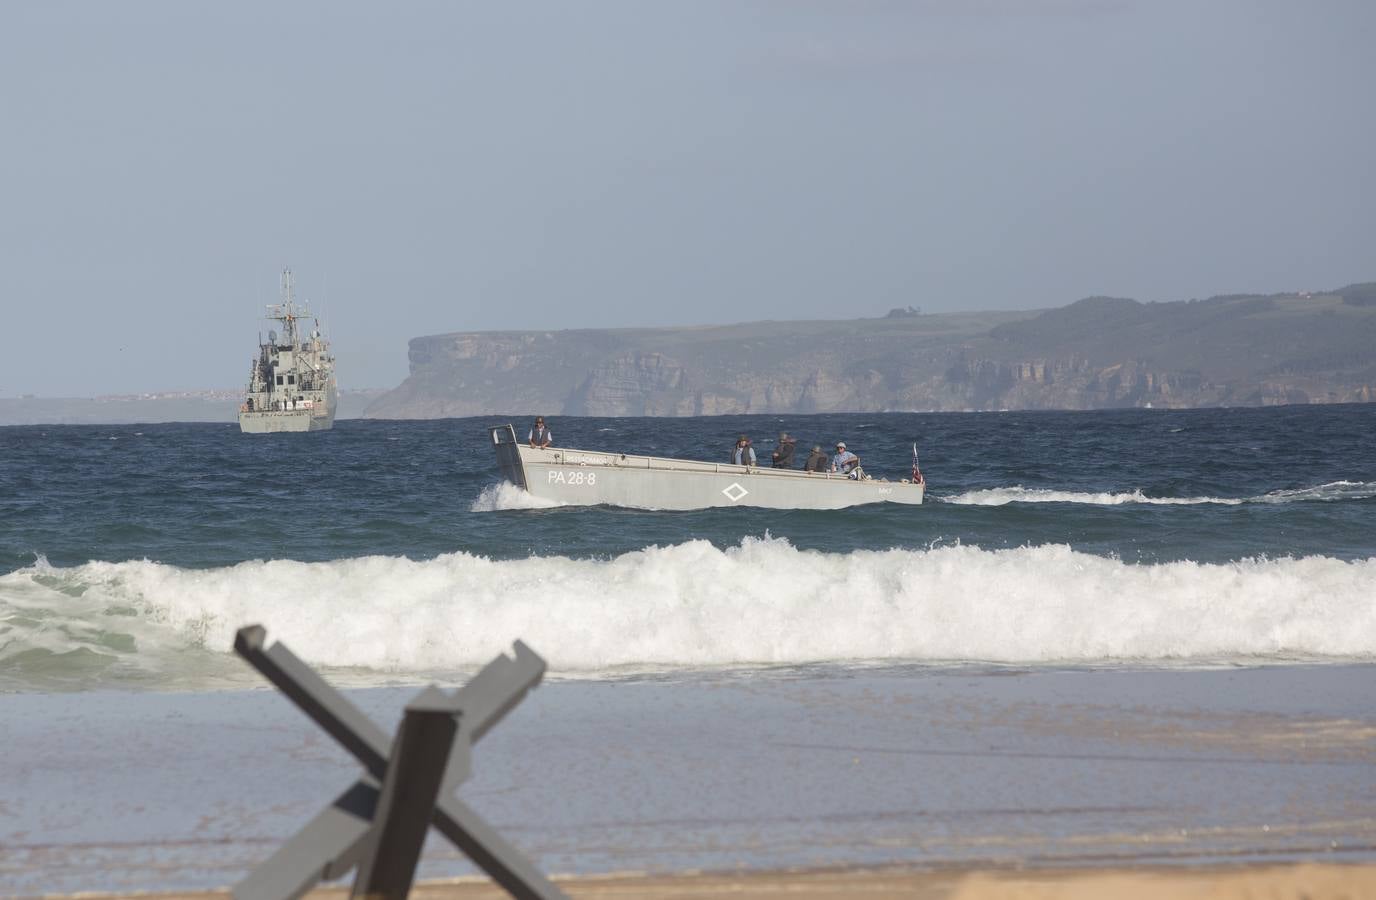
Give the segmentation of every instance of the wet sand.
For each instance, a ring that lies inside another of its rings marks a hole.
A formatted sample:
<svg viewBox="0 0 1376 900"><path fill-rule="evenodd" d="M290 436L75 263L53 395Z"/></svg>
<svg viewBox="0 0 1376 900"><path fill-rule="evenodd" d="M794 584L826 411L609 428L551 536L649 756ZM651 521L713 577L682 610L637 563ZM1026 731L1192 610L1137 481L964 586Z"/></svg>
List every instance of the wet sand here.
<svg viewBox="0 0 1376 900"><path fill-rule="evenodd" d="M1370 884L1370 871L1327 864L1376 865L1376 719L1369 699L1376 665L1196 670L909 669L736 673L708 679L546 683L479 744L461 796L545 872L570 874L574 896L861 896L979 889L1035 898L1052 870L1065 870L1066 891L1093 875L1181 892L1222 884L1244 896L1251 877ZM278 694L244 693L0 695L0 727L7 756L0 802L0 892L15 894L217 890L236 883L358 775L358 765ZM418 876L429 881L475 874L467 860L432 832ZM367 713L389 730L414 687L349 692ZM1258 867L1306 862L1324 867L1276 870ZM647 872L634 883L602 873ZM746 872L730 877L680 875L693 872Z"/></svg>

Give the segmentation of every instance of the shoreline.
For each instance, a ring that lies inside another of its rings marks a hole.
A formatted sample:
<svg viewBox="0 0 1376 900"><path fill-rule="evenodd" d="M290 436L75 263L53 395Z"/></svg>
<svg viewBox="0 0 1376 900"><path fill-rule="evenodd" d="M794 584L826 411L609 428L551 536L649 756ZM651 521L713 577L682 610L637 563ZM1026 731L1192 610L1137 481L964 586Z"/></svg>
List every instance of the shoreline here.
<svg viewBox="0 0 1376 900"><path fill-rule="evenodd" d="M920 869L889 867L655 874L637 872L557 877L553 879L572 899L607 900L636 897L682 900L709 900L729 896L738 900L765 900L782 896L827 900L843 900L854 897L901 897L925 900L1087 900L1112 897L1116 900L1153 900L1164 895L1183 900L1224 900L1263 897L1273 900L1323 900L1376 895L1376 864L1309 862L1285 864L1266 863L1168 867L1133 865L1085 868L952 868ZM496 900L510 896L494 883L479 876L421 881L412 888L412 896L424 900ZM215 900L231 896L228 889L197 892L84 893L58 896L97 900L138 897L154 900ZM305 896L322 899L348 896L351 882L348 876L338 883L312 890Z"/></svg>
<svg viewBox="0 0 1376 900"><path fill-rule="evenodd" d="M1376 666L1187 671L857 673L844 677L746 678L716 682L550 683L534 692L479 745L460 796L543 871L568 879L582 895L713 896L819 892L843 878L834 896L936 891L944 878L1017 874L1041 882L1058 870L1077 883L1092 873L1175 879L1281 871L1302 860L1336 863L1343 878L1367 878L1376 865L1375 734L1368 691ZM274 691L215 693L0 695L10 759L0 820L0 866L6 894L200 896L238 882L358 776L357 762ZM432 833L416 877L429 884L483 896L481 876L455 848ZM384 728L394 725L413 688L345 690L361 710ZM640 872L632 891L608 872Z"/></svg>

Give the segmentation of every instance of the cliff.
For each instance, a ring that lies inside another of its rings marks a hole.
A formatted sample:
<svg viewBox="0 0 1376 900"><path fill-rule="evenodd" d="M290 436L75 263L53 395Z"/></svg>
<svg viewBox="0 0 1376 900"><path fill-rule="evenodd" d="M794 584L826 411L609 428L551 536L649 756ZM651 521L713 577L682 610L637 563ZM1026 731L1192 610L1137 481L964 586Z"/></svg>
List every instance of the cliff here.
<svg viewBox="0 0 1376 900"><path fill-rule="evenodd" d="M410 378L371 404L364 415L383 419L536 413L609 416L686 416L724 414L904 410L1069 409L1267 405L1318 402L1368 402L1376 398L1376 283L1326 293L1215 297L1210 300L1145 304L1126 299L1092 298L1047 311L924 315L910 308L879 319L755 323L697 328L458 333L414 338L410 343Z"/></svg>

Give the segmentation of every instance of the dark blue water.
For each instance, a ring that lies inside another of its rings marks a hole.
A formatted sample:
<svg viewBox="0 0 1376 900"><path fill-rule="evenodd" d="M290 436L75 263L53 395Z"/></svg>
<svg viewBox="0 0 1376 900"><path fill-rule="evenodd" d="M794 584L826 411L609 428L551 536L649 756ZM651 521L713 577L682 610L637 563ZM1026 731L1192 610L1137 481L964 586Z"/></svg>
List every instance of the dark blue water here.
<svg viewBox="0 0 1376 900"><path fill-rule="evenodd" d="M242 683L244 668L228 653L237 627L261 622L312 662L355 684L460 677L520 636L574 677L789 666L812 672L851 667L1003 663L1069 665L1365 661L1376 657L1376 409L1375 405L1241 410L644 419L561 419L552 423L558 446L722 460L741 431L766 455L781 428L800 436L803 447L846 439L874 477L904 478L916 439L930 490L922 507L878 505L835 511L718 510L663 512L591 507L530 508L525 494L498 483L485 419L408 422L342 421L330 433L244 436L232 425L0 428L0 690L203 687Z"/></svg>
<svg viewBox="0 0 1376 900"><path fill-rule="evenodd" d="M227 881L226 852L244 868L330 797L353 773L329 767L282 697L213 693L265 683L230 651L236 629L258 623L337 686L460 683L519 638L547 660L558 690L542 689L488 740L509 742L470 796L487 803L548 769L578 815L519 835L548 858L629 860L663 858L663 846L689 846L683 865L813 865L820 846L837 866L895 861L882 848L920 847L918 864L1005 848L1020 861L1079 853L1171 852L1181 859L1254 853L1364 852L1365 809L1361 743L1371 724L1353 710L1376 658L1376 405L1217 411L554 420L558 445L721 460L742 431L766 454L781 428L827 447L844 438L874 476L905 477L916 439L929 483L928 504L818 512L733 509L670 513L601 508L521 508L519 492L498 489L486 419L415 422L344 421L325 434L245 436L231 425L0 428L0 693L48 695L5 698L16 739L0 736L18 778L9 831L20 882L52 886L32 869L72 861L74 890L151 866L136 888L173 889ZM708 783L763 786L729 810ZM105 808L139 811L120 820L70 814L93 797ZM187 787L231 797L182 815ZM720 859L724 832L767 850ZM812 797L812 807L753 812L778 797ZM148 691L197 691L193 701L135 696ZM204 841L170 840L190 820ZM207 789L206 760L230 773ZM1149 669L1210 669L1164 680ZM407 690L387 693L391 720ZM918 770L928 782L896 796ZM631 834L607 855L608 833ZM49 692L95 692L66 703ZM537 819L549 793L528 797ZM804 835L799 821L832 824Z"/></svg>
<svg viewBox="0 0 1376 900"><path fill-rule="evenodd" d="M929 483L928 503L920 508L881 505L838 511L769 511L737 508L684 513L578 508L473 511L474 502L497 477L485 430L496 418L404 422L341 420L330 433L244 436L232 424L0 427L0 573L30 566L39 554L54 566L145 559L195 569L256 559L319 561L383 554L422 560L459 550L503 560L528 556L611 557L640 547L703 538L725 548L767 533L801 547L843 552L864 548L923 548L960 543L991 549L1056 543L1129 561L1218 561L1260 556L1368 557L1376 552L1376 406L1302 406L1266 409L1065 413L884 414L643 419L565 418L551 422L559 445L676 457L725 460L737 432L750 433L763 457L782 428L800 436L800 447L846 440L873 475L906 476L914 439Z"/></svg>

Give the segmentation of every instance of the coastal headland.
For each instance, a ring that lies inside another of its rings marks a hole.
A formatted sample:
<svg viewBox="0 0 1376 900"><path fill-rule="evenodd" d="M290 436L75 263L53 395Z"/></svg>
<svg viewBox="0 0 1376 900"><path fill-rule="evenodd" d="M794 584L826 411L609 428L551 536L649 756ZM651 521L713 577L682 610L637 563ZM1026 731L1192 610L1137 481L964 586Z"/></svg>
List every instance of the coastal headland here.
<svg viewBox="0 0 1376 900"><path fill-rule="evenodd" d="M364 415L375 418L440 418L490 414L549 414L603 416L697 416L722 414L1212 407L1364 402L1376 400L1376 282L1327 291L1264 295L1234 295L1159 304L1098 296L1044 311L925 314L909 306L879 318L829 321L767 321L704 327L467 332L415 337L409 347L410 375L400 386L371 402Z"/></svg>
<svg viewBox="0 0 1376 900"><path fill-rule="evenodd" d="M1375 281L1329 291L1227 296L1159 304L1096 296L1055 309L924 314L914 307L893 309L883 317L845 320L765 321L694 327L460 332L414 337L408 344L409 376L397 387L341 390L338 418L435 419L485 415L688 416L896 411L907 412L1243 407L1376 401L1376 286ZM0 396L0 425L149 423L179 421L232 422L243 392L223 389L84 397ZM342 347L341 370L347 379L349 347Z"/></svg>

